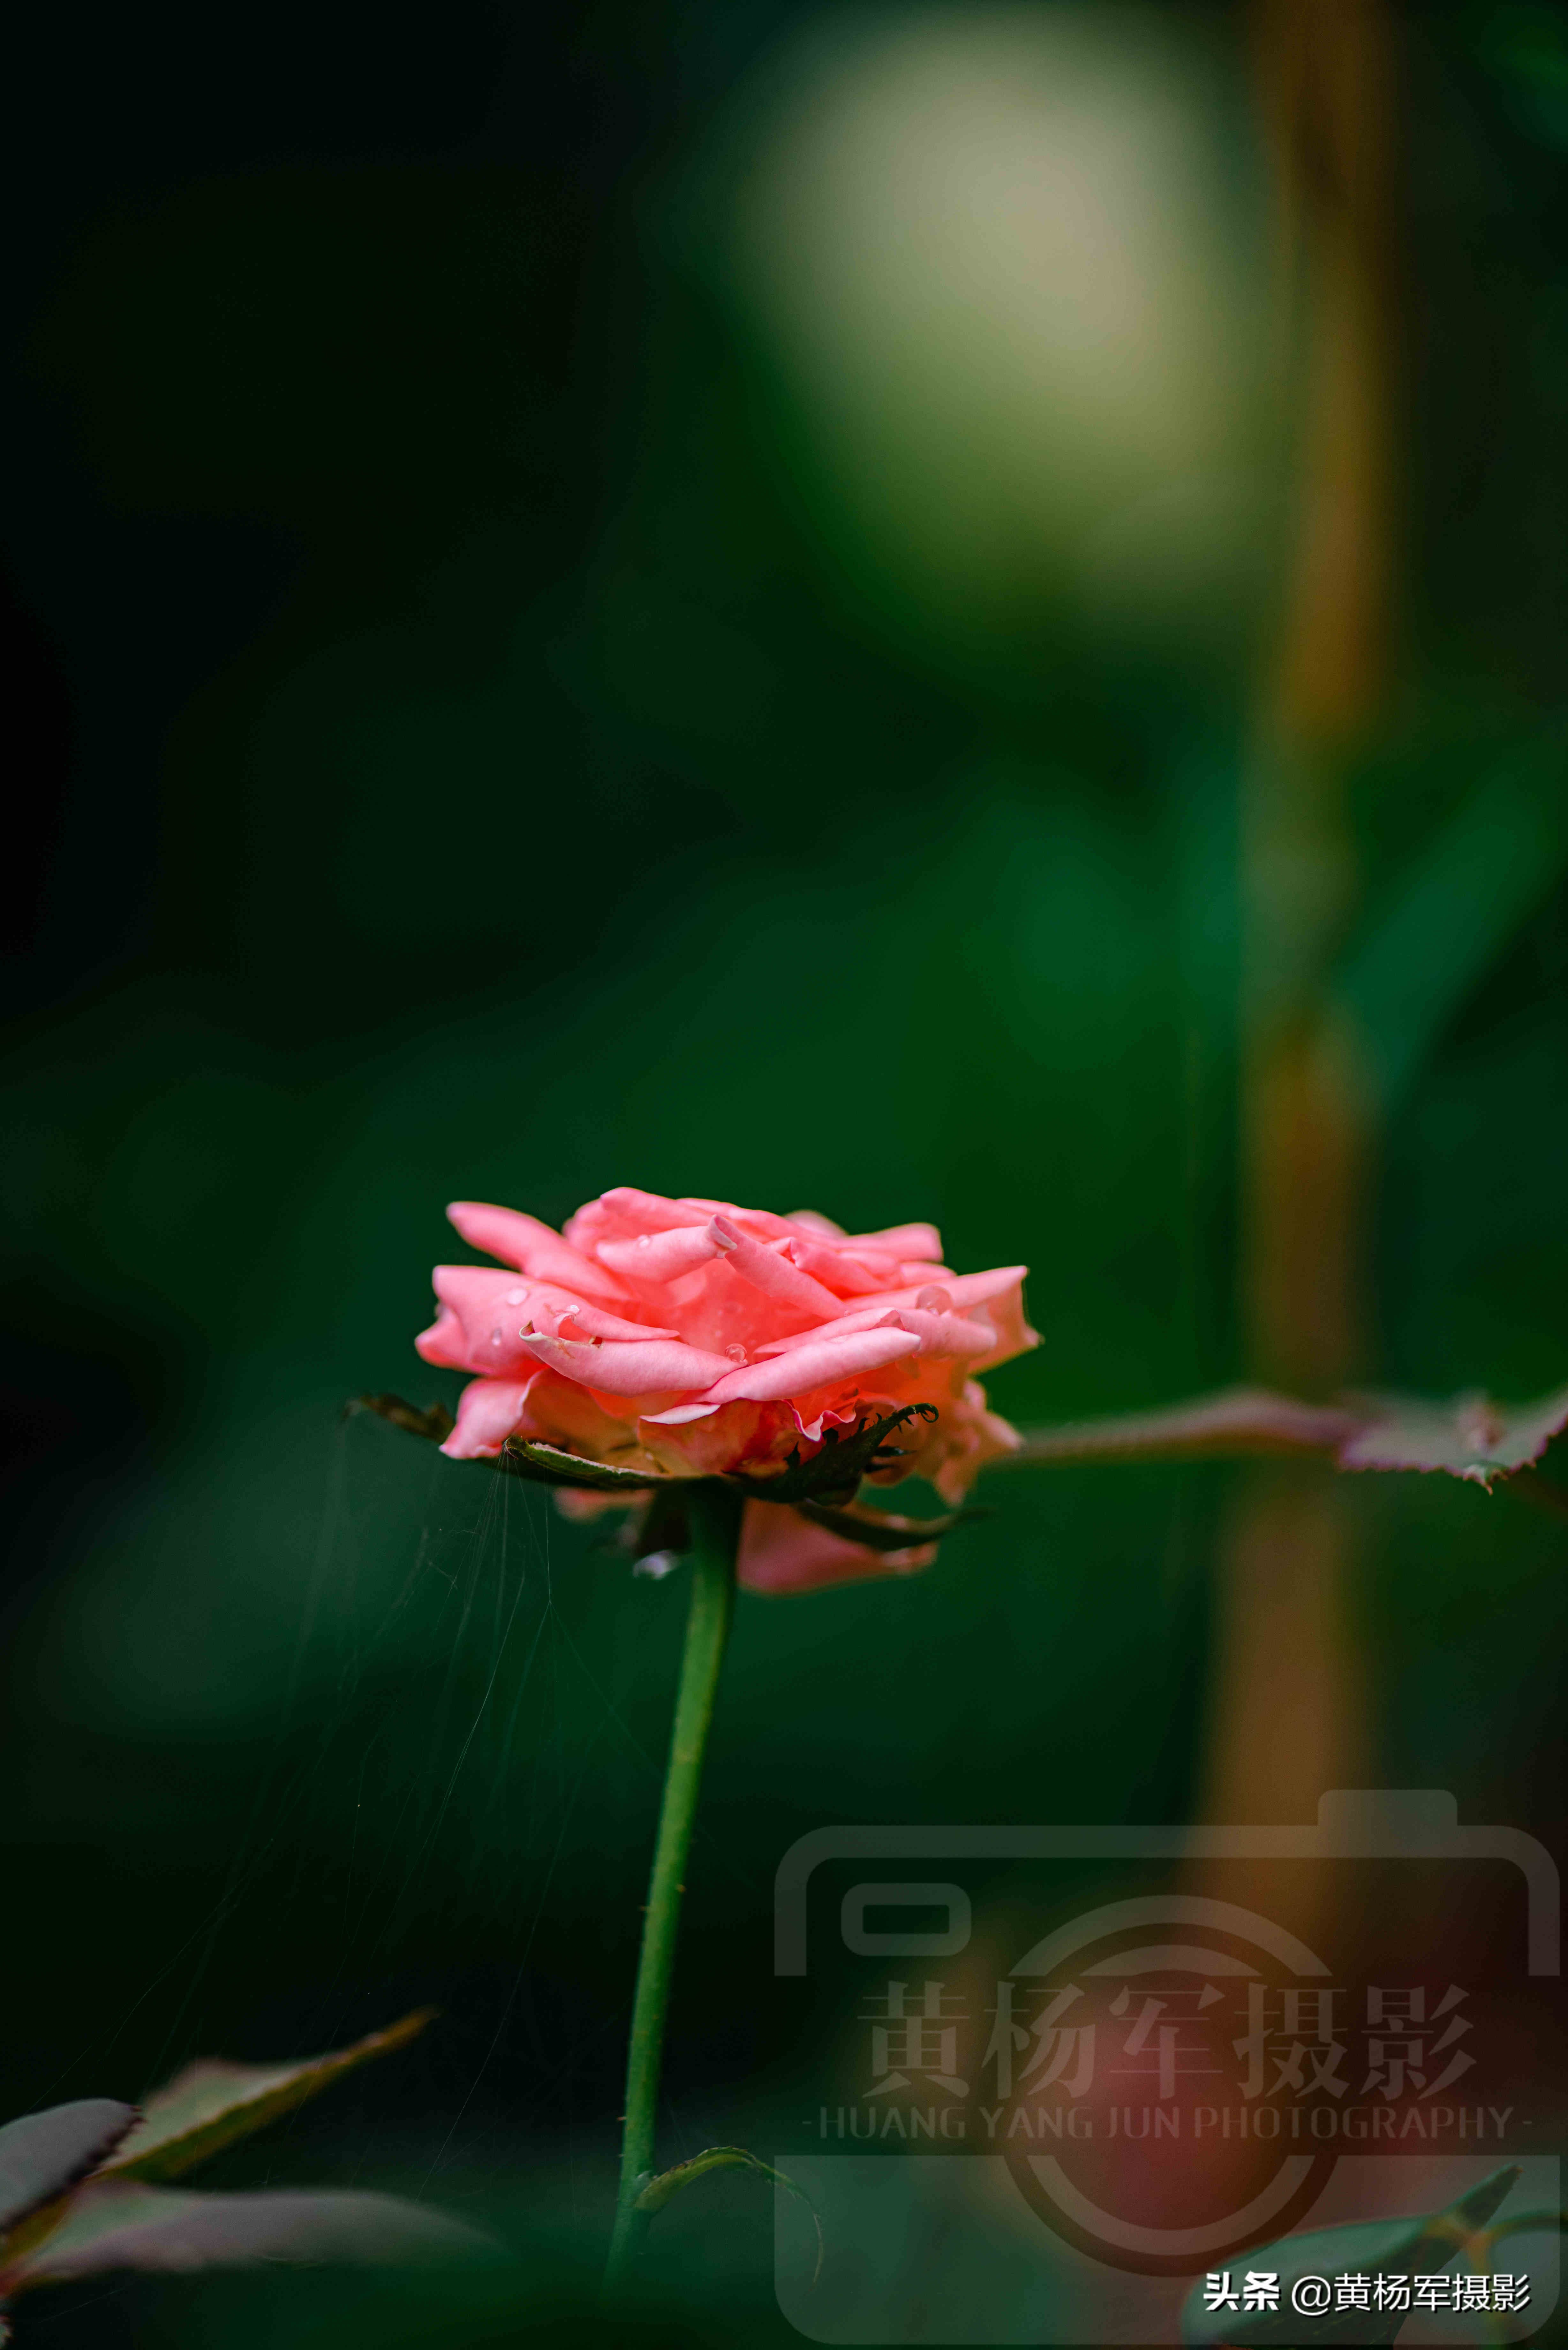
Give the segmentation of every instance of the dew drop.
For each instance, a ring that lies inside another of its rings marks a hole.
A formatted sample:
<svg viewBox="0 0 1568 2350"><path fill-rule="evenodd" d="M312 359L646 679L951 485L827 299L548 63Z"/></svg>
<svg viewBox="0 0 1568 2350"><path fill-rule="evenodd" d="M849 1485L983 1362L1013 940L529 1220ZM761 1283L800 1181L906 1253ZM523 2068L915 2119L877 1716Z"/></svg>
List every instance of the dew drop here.
<svg viewBox="0 0 1568 2350"><path fill-rule="evenodd" d="M662 1550L649 1554L638 1559L633 1565L632 1573L636 1576L660 1581L680 1565L679 1554L670 1550Z"/></svg>

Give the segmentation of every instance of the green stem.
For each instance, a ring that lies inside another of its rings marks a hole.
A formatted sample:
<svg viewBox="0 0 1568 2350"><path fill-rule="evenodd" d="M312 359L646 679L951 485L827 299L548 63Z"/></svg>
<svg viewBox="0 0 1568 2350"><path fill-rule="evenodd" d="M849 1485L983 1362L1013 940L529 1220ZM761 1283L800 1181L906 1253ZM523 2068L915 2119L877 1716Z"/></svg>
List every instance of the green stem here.
<svg viewBox="0 0 1568 2350"><path fill-rule="evenodd" d="M647 2223L634 2205L652 2173L658 2102L667 2010L687 1860L699 1796L703 1759L732 1611L742 1498L716 1481L702 1481L690 1489L691 1591L659 1822L642 1937L629 2042L619 2192L606 2283L614 2285L622 2278Z"/></svg>

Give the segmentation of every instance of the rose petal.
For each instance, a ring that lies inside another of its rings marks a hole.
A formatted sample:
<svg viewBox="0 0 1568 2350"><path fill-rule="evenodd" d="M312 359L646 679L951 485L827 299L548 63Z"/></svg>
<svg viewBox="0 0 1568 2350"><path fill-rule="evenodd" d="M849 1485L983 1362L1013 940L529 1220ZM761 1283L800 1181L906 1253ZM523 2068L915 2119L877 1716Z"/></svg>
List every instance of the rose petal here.
<svg viewBox="0 0 1568 2350"><path fill-rule="evenodd" d="M548 1335L630 1341L679 1338L679 1331L656 1325L631 1322L579 1301L560 1302L566 1294L557 1289L547 1292L543 1286L534 1291L532 1308L536 1326L545 1328ZM540 1317L542 1313L555 1316L556 1326L552 1329Z"/></svg>
<svg viewBox="0 0 1568 2350"><path fill-rule="evenodd" d="M636 1283L661 1284L675 1280L718 1253L718 1244L706 1226L674 1229L628 1239L599 1242L596 1246L596 1256L617 1274Z"/></svg>
<svg viewBox="0 0 1568 2350"><path fill-rule="evenodd" d="M525 1418L528 1394L540 1375L536 1372L524 1381L477 1378L469 1385L460 1398L455 1424L440 1449L450 1458L462 1461L497 1456L506 1438L514 1433Z"/></svg>
<svg viewBox="0 0 1568 2350"><path fill-rule="evenodd" d="M497 1377L529 1369L529 1359L521 1345L524 1326L531 1321L554 1333L566 1317L571 1336L623 1337L639 1340L677 1336L673 1331L630 1322L584 1303L558 1284L519 1282L514 1273L480 1266L437 1266L431 1278L441 1310L435 1324L414 1341L424 1360Z"/></svg>
<svg viewBox="0 0 1568 2350"><path fill-rule="evenodd" d="M784 1355L733 1369L707 1388L700 1399L706 1404L737 1400L782 1400L867 1371L879 1368L919 1351L919 1336L898 1328L878 1328L836 1336L819 1337Z"/></svg>
<svg viewBox="0 0 1568 2350"><path fill-rule="evenodd" d="M447 1216L467 1243L537 1278L556 1282L586 1296L614 1302L625 1298L625 1290L606 1269L575 1249L557 1233L537 1220L509 1209L480 1203L460 1201L448 1205Z"/></svg>
<svg viewBox="0 0 1568 2350"><path fill-rule="evenodd" d="M996 1333L990 1326L953 1315L908 1306L891 1310L872 1306L847 1313L823 1327L768 1343L756 1349L759 1357L775 1357L830 1334L836 1336L872 1328L899 1327L915 1333L920 1338L920 1352L924 1357L969 1359L990 1354L997 1345Z"/></svg>
<svg viewBox="0 0 1568 2350"><path fill-rule="evenodd" d="M683 1198L679 1205L702 1211L706 1218L723 1216L744 1230L772 1239L798 1238L798 1229L791 1220L768 1211L748 1208L726 1201Z"/></svg>
<svg viewBox="0 0 1568 2350"><path fill-rule="evenodd" d="M569 1339L535 1335L520 1343L538 1361L579 1384L609 1395L634 1397L711 1388L719 1374L730 1367L727 1359L674 1340L581 1343Z"/></svg>
<svg viewBox="0 0 1568 2350"><path fill-rule="evenodd" d="M792 1404L791 1409L795 1427L805 1440L814 1443L819 1441L827 1427L853 1426L862 1415L855 1405L840 1410L826 1405L810 1416L803 1416L798 1408Z"/></svg>
<svg viewBox="0 0 1568 2350"><path fill-rule="evenodd" d="M862 1245L888 1255L940 1263L942 1252L940 1236L934 1226L924 1222L914 1222L874 1232L846 1235L846 1243L852 1250Z"/></svg>
<svg viewBox="0 0 1568 2350"><path fill-rule="evenodd" d="M635 1232L655 1233L676 1229L699 1228L706 1223L709 1211L689 1202L676 1201L629 1187L617 1187L600 1195L600 1204Z"/></svg>
<svg viewBox="0 0 1568 2350"><path fill-rule="evenodd" d="M832 1242L840 1242L846 1239L844 1229L831 1219L815 1211L803 1209L788 1212L785 1222L815 1235Z"/></svg>
<svg viewBox="0 0 1568 2350"><path fill-rule="evenodd" d="M794 1510L778 1504L751 1500L744 1508L738 1561L738 1579L747 1589L776 1596L796 1594L841 1583L913 1572L929 1565L937 1554L934 1543L891 1554L880 1553L851 1542L801 1517Z"/></svg>
<svg viewBox="0 0 1568 2350"><path fill-rule="evenodd" d="M425 1362L433 1366L458 1368L471 1368L470 1354L460 1318L450 1307L442 1305L434 1324L415 1336L415 1349Z"/></svg>
<svg viewBox="0 0 1568 2350"><path fill-rule="evenodd" d="M750 1284L792 1313L820 1320L832 1318L840 1311L841 1302L831 1291L802 1271L782 1254L744 1235L728 1217L717 1215L707 1228L732 1270Z"/></svg>
<svg viewBox="0 0 1568 2350"><path fill-rule="evenodd" d="M803 1236L791 1244L790 1255L796 1265L839 1296L857 1296L875 1294L889 1286L900 1277L901 1268L897 1259L877 1260L870 1256L856 1256L845 1249L834 1247L814 1238Z"/></svg>
<svg viewBox="0 0 1568 2350"><path fill-rule="evenodd" d="M866 1309L877 1303L893 1308L917 1305L923 1287L940 1285L947 1294L955 1308L988 1303L1020 1285L1028 1274L1027 1266L1014 1266L961 1275L944 1271L938 1274L930 1267L924 1268L920 1281L890 1289L877 1297L863 1300Z"/></svg>

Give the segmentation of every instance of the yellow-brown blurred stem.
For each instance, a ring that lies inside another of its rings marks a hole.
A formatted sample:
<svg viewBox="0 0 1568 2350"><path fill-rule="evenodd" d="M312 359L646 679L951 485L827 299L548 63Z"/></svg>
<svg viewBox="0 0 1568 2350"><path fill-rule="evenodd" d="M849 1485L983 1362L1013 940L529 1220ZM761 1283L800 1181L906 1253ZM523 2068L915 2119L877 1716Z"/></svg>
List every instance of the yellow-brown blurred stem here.
<svg viewBox="0 0 1568 2350"><path fill-rule="evenodd" d="M1389 307L1386 259L1393 93L1390 25L1382 0L1251 0L1257 90L1274 182L1279 396L1292 430L1292 547L1274 652L1262 681L1243 812L1243 1305L1252 1373L1307 1394L1328 1394L1364 1367L1363 1231L1374 1149L1373 1116L1356 1039L1330 1004L1327 976L1355 899L1355 859L1345 795L1346 763L1376 716L1387 675L1391 536ZM1260 1472L1241 1490L1224 1564L1206 1809L1215 1819L1311 1819L1324 1788L1355 1782L1365 1757L1364 1707L1347 1607L1349 1527L1327 1473L1295 1470Z"/></svg>

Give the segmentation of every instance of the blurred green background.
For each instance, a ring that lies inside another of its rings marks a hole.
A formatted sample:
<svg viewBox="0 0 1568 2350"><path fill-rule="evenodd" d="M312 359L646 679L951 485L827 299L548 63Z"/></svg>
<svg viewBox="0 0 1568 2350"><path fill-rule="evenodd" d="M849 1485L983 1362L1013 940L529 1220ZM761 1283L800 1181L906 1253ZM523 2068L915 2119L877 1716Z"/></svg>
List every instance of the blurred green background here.
<svg viewBox="0 0 1568 2350"><path fill-rule="evenodd" d="M1279 552L1285 451L1267 386L1267 211L1241 8L639 6L300 9L36 12L15 84L7 552L15 627L5 1395L16 1438L4 1626L9 1993L3 2108L140 2089L196 2051L259 2057L328 2045L430 1998L446 2012L430 2038L213 2176L380 2179L496 2219L519 2262L452 2300L321 2278L87 2288L29 2306L28 2337L61 2345L513 2340L524 2301L572 2339L607 2203L623 2022L683 1603L516 1489L337 1409L362 1388L456 1392L410 1358L451 1195L505 1201L555 1222L611 1182L826 1211L853 1229L931 1216L959 1267L1026 1259L1040 1352L992 1379L996 1407L1024 1422L1152 1403L1237 1376L1237 798ZM1477 4L1397 14L1397 682L1351 781L1363 889L1344 966L1388 1075L1375 1248L1376 1375L1428 1391L1539 1392L1568 1360L1568 818L1563 747L1568 543L1568 10ZM767 1969L772 1869L796 1835L839 1819L1182 1820L1200 1800L1215 1540L1231 1471L1022 1473L923 1578L741 1607L705 1802L671 2035L668 2154L768 2132L817 2053ZM1404 1479L1363 1492L1354 1617L1375 1771L1550 1836L1562 1813L1560 1525L1475 1491ZM731 2182L670 2230L659 2274L709 2293L708 2315L649 2319L673 2340L788 2337L772 2305L767 2205Z"/></svg>

